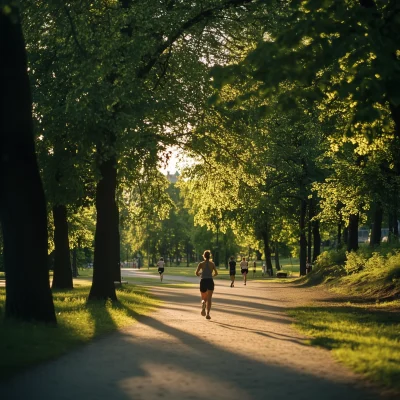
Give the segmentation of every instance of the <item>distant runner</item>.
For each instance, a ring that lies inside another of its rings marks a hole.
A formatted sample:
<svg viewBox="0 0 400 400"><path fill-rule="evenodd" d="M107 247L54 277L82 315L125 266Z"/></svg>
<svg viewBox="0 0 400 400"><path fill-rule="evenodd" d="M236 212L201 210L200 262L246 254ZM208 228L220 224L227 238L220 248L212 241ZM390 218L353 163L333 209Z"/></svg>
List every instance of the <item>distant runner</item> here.
<svg viewBox="0 0 400 400"><path fill-rule="evenodd" d="M229 273L231 281L231 283L230 287L234 287L234 284L236 272L236 261L235 261L233 256L230 257L229 266Z"/></svg>
<svg viewBox="0 0 400 400"><path fill-rule="evenodd" d="M158 262L157 261L158 272L160 275L160 279L162 283L163 280L163 276L165 267L165 263L163 259L163 257L162 256Z"/></svg>
<svg viewBox="0 0 400 400"><path fill-rule="evenodd" d="M246 285L248 270L248 262L247 262L245 257L243 257L241 262L240 265L242 276L243 274L244 285Z"/></svg>
<svg viewBox="0 0 400 400"><path fill-rule="evenodd" d="M214 289L214 282L213 277L218 275L214 262L210 261L211 252L209 250L205 250L203 254L204 261L199 263L195 272L196 276L201 276L200 286L201 298L202 299L201 304L202 306L201 311L201 315L206 317L206 319L211 319L210 313L212 302L212 297Z"/></svg>

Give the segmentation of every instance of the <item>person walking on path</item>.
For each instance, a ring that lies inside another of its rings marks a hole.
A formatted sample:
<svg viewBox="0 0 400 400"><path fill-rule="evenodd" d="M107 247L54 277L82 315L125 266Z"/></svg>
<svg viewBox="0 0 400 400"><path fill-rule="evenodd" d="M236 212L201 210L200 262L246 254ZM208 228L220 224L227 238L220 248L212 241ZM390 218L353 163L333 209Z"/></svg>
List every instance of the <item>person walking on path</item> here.
<svg viewBox="0 0 400 400"><path fill-rule="evenodd" d="M267 263L263 262L262 267L262 276L266 276L267 274L266 264Z"/></svg>
<svg viewBox="0 0 400 400"><path fill-rule="evenodd" d="M203 254L204 261L199 263L195 272L196 275L201 277L200 283L201 301L202 306L201 313L202 316L206 316L206 319L211 319L210 313L212 302L212 297L214 289L214 282L213 277L218 275L214 262L210 261L211 252L209 250L205 250Z"/></svg>
<svg viewBox="0 0 400 400"><path fill-rule="evenodd" d="M256 272L256 264L257 266L256 261L255 259L253 262L253 279L254 279Z"/></svg>
<svg viewBox="0 0 400 400"><path fill-rule="evenodd" d="M160 279L162 283L163 280L163 276L165 268L165 263L163 259L163 257L162 256L158 262L157 261L158 272L160 275Z"/></svg>
<svg viewBox="0 0 400 400"><path fill-rule="evenodd" d="M236 261L235 261L233 256L230 257L229 266L229 272L231 283L230 287L234 287L234 284L236 272Z"/></svg>
<svg viewBox="0 0 400 400"><path fill-rule="evenodd" d="M248 262L247 262L245 257L243 257L241 262L240 265L242 275L243 275L244 284L245 286L247 281L248 267Z"/></svg>

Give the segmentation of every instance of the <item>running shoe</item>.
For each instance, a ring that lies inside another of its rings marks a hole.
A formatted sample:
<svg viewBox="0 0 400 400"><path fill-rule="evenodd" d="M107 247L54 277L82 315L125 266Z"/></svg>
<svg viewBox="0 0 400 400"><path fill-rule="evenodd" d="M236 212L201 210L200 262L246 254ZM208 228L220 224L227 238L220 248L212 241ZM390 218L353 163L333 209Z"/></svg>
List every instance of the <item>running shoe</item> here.
<svg viewBox="0 0 400 400"><path fill-rule="evenodd" d="M207 318L208 320L212 318L211 317L209 314L206 316L206 320Z"/></svg>
<svg viewBox="0 0 400 400"><path fill-rule="evenodd" d="M206 306L206 301L205 303L203 300L202 305L201 315L204 316L206 315L206 310L205 312Z"/></svg>

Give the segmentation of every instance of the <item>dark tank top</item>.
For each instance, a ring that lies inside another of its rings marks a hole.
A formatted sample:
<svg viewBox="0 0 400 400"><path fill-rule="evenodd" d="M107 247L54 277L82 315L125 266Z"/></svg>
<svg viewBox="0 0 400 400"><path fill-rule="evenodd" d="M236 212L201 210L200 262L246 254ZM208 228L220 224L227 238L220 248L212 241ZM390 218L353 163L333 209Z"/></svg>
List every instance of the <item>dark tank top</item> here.
<svg viewBox="0 0 400 400"><path fill-rule="evenodd" d="M212 279L212 270L209 264L209 260L208 260L206 261L205 262L205 266L202 268L201 279Z"/></svg>

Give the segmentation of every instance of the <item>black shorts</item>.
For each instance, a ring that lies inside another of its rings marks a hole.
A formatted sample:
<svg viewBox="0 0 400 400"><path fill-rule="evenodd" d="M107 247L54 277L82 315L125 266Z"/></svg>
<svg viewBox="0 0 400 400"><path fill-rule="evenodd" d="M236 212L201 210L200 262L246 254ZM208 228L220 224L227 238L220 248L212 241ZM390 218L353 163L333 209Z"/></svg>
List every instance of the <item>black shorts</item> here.
<svg viewBox="0 0 400 400"><path fill-rule="evenodd" d="M213 279L201 279L200 284L200 292L204 293L208 291L208 290L213 291L214 289L214 283Z"/></svg>
<svg viewBox="0 0 400 400"><path fill-rule="evenodd" d="M244 274L248 274L248 268L244 269L241 269L241 273Z"/></svg>
<svg viewBox="0 0 400 400"><path fill-rule="evenodd" d="M158 268L158 271L160 275L164 273L164 268Z"/></svg>
<svg viewBox="0 0 400 400"><path fill-rule="evenodd" d="M231 276L235 276L236 272L236 270L230 270L229 275Z"/></svg>

